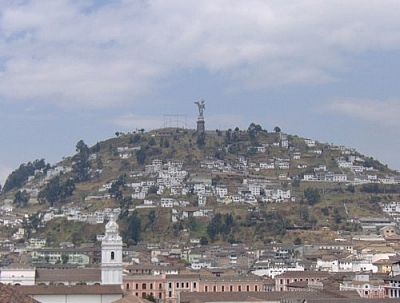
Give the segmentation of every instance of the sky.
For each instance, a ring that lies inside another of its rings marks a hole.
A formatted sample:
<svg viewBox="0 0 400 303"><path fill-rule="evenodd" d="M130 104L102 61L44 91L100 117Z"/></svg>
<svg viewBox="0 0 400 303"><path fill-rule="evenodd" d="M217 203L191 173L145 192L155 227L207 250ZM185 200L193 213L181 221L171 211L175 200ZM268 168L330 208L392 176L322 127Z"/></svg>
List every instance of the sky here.
<svg viewBox="0 0 400 303"><path fill-rule="evenodd" d="M246 129L253 122L272 132L277 125L286 133L354 148L364 155L374 157L393 169L400 169L400 84L400 0L245 0L50 0L0 0L0 185L8 175L21 164L43 158L52 165L75 152L76 143L81 139L89 146L114 136L116 131L131 132L143 128L147 131L167 126L177 120L184 122L178 126L195 129L198 111L194 101L205 100L204 114L206 129Z"/></svg>

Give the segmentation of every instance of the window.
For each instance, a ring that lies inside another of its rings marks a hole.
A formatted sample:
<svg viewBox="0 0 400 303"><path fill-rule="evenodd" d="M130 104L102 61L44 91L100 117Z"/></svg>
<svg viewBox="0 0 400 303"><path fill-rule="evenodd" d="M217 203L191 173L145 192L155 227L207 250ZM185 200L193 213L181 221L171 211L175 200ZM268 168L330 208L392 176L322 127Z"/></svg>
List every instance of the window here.
<svg viewBox="0 0 400 303"><path fill-rule="evenodd" d="M246 287L246 291L249 292L250 290L250 286L248 284Z"/></svg>
<svg viewBox="0 0 400 303"><path fill-rule="evenodd" d="M198 287L197 286L196 282L194 282L193 285L194 288Z"/></svg>
<svg viewBox="0 0 400 303"><path fill-rule="evenodd" d="M162 285L163 284L159 283L159 289L162 289Z"/></svg>
<svg viewBox="0 0 400 303"><path fill-rule="evenodd" d="M176 283L176 288L179 288L179 282Z"/></svg>
<svg viewBox="0 0 400 303"><path fill-rule="evenodd" d="M256 293L258 290L258 286L256 284L255 287L254 286Z"/></svg>
<svg viewBox="0 0 400 303"><path fill-rule="evenodd" d="M208 292L208 286L205 286L205 292Z"/></svg>
<svg viewBox="0 0 400 303"><path fill-rule="evenodd" d="M172 288L172 283L170 282L169 284L169 288Z"/></svg>
<svg viewBox="0 0 400 303"><path fill-rule="evenodd" d="M145 284L147 283L142 283L142 289L145 290L147 285Z"/></svg>
<svg viewBox="0 0 400 303"><path fill-rule="evenodd" d="M135 285L135 289L139 289L139 284L137 282Z"/></svg>
<svg viewBox="0 0 400 303"><path fill-rule="evenodd" d="M111 253L111 260L114 260L115 256L115 254L113 250Z"/></svg>
<svg viewBox="0 0 400 303"><path fill-rule="evenodd" d="M150 283L150 289L153 289L153 285L154 284Z"/></svg>
<svg viewBox="0 0 400 303"><path fill-rule="evenodd" d="M142 294L142 298L146 298L146 292L143 292Z"/></svg>
<svg viewBox="0 0 400 303"><path fill-rule="evenodd" d="M233 290L233 286L231 284L230 286L229 289L230 287L230 292L234 291Z"/></svg>
<svg viewBox="0 0 400 303"><path fill-rule="evenodd" d="M214 284L213 288L213 292L216 292L216 286Z"/></svg>
<svg viewBox="0 0 400 303"><path fill-rule="evenodd" d="M240 284L238 287L238 291L241 292L242 291L241 286Z"/></svg>
<svg viewBox="0 0 400 303"><path fill-rule="evenodd" d="M222 285L221 290L223 293L225 291L225 287L226 286Z"/></svg>
<svg viewBox="0 0 400 303"><path fill-rule="evenodd" d="M160 299L162 299L162 293L160 291L158 297Z"/></svg>
<svg viewBox="0 0 400 303"><path fill-rule="evenodd" d="M126 289L129 290L129 283L126 283Z"/></svg>
<svg viewBox="0 0 400 303"><path fill-rule="evenodd" d="M186 288L189 288L189 284L190 283L186 282Z"/></svg>
<svg viewBox="0 0 400 303"><path fill-rule="evenodd" d="M169 291L168 294L169 297L172 297L172 291Z"/></svg>
<svg viewBox="0 0 400 303"><path fill-rule="evenodd" d="M138 293L136 291L135 296L138 297Z"/></svg>
<svg viewBox="0 0 400 303"><path fill-rule="evenodd" d="M182 288L184 288L184 282L182 282L181 285Z"/></svg>

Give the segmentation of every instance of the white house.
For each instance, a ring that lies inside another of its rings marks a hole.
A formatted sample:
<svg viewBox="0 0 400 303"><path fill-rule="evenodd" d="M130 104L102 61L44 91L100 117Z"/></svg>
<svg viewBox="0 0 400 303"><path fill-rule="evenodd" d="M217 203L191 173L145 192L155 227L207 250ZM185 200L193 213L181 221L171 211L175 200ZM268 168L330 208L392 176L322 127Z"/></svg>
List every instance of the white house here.
<svg viewBox="0 0 400 303"><path fill-rule="evenodd" d="M35 285L35 280L36 272L35 268L25 264L16 263L12 263L12 264L6 267L2 267L0 273L0 282L4 284L19 285Z"/></svg>
<svg viewBox="0 0 400 303"><path fill-rule="evenodd" d="M226 185L217 185L215 189L217 197L220 198L224 198L228 193L228 191Z"/></svg>
<svg viewBox="0 0 400 303"><path fill-rule="evenodd" d="M305 142L308 147L315 147L316 144L315 140L309 139L304 139Z"/></svg>

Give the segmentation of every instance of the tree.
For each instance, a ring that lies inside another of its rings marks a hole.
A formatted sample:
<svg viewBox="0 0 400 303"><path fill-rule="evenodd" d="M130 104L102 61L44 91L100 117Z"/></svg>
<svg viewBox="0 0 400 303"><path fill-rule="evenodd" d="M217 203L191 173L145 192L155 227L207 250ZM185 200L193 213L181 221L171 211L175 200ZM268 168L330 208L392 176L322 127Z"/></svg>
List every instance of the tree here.
<svg viewBox="0 0 400 303"><path fill-rule="evenodd" d="M259 124L251 123L248 128L248 132L253 132L257 133L262 131L262 127Z"/></svg>
<svg viewBox="0 0 400 303"><path fill-rule="evenodd" d="M230 144L232 142L231 131L229 130L228 129L225 133L225 138L224 140L225 144Z"/></svg>
<svg viewBox="0 0 400 303"><path fill-rule="evenodd" d="M149 143L148 141L149 146L154 146L156 143L155 139L153 138L154 137L150 138Z"/></svg>
<svg viewBox="0 0 400 303"><path fill-rule="evenodd" d="M158 186L157 185L154 185L150 186L148 190L148 194L157 194L158 190Z"/></svg>
<svg viewBox="0 0 400 303"><path fill-rule="evenodd" d="M154 209L151 209L147 217L148 219L148 226L150 226L152 232L154 230L154 226L156 221L156 213Z"/></svg>
<svg viewBox="0 0 400 303"><path fill-rule="evenodd" d="M320 201L320 194L318 189L310 187L309 187L304 190L304 196L307 201L307 202L309 205L313 205Z"/></svg>
<svg viewBox="0 0 400 303"><path fill-rule="evenodd" d="M352 193L355 193L355 186L351 184L349 184L346 188L346 190Z"/></svg>
<svg viewBox="0 0 400 303"><path fill-rule="evenodd" d="M170 146L170 144L168 140L166 138L163 142L163 147L165 148L169 148Z"/></svg>
<svg viewBox="0 0 400 303"><path fill-rule="evenodd" d="M257 133L258 133L262 131L262 127L260 125L253 123L252 122L249 126L247 131L251 142L253 146L257 146L258 144L256 137Z"/></svg>
<svg viewBox="0 0 400 303"><path fill-rule="evenodd" d="M13 203L19 205L17 206L21 206L26 207L28 204L30 197L28 193L24 190L22 191L20 190L15 193Z"/></svg>
<svg viewBox="0 0 400 303"><path fill-rule="evenodd" d="M14 170L7 178L2 189L4 193L5 193L13 189L21 187L28 179L29 176L33 176L35 173L35 171L43 170L43 172L51 166L45 163L44 159L38 159L33 162L29 162L26 164L21 164L18 169Z"/></svg>
<svg viewBox="0 0 400 303"><path fill-rule="evenodd" d="M190 231L196 231L198 227L198 224L196 218L194 216L190 216L188 219L188 224Z"/></svg>
<svg viewBox="0 0 400 303"><path fill-rule="evenodd" d="M219 213L217 213L208 225L206 229L208 235L211 241L214 242L218 234L227 235L229 234L234 223L233 217L232 214L228 214L222 215Z"/></svg>
<svg viewBox="0 0 400 303"><path fill-rule="evenodd" d="M140 163L141 165L145 163L146 157L146 153L144 149L142 148L137 151L136 152L136 159L139 165Z"/></svg>
<svg viewBox="0 0 400 303"><path fill-rule="evenodd" d="M295 245L301 245L302 244L302 240L298 237L297 236L293 243Z"/></svg>
<svg viewBox="0 0 400 303"><path fill-rule="evenodd" d="M321 209L321 213L322 212L324 216L329 216L329 208L325 207Z"/></svg>
<svg viewBox="0 0 400 303"><path fill-rule="evenodd" d="M58 175L57 177L52 178L43 190L40 191L38 195L38 199L41 204L48 202L52 207L56 201L64 201L68 197L72 195L75 189L75 184L74 179L70 178L63 182Z"/></svg>
<svg viewBox="0 0 400 303"><path fill-rule="evenodd" d="M104 165L103 167L103 163L101 157L98 157L97 160L96 164L96 168L101 170L102 168L103 170Z"/></svg>
<svg viewBox="0 0 400 303"><path fill-rule="evenodd" d="M299 207L299 216L302 221L308 222L309 218L309 211L307 207L307 206L303 206L305 205Z"/></svg>
<svg viewBox="0 0 400 303"><path fill-rule="evenodd" d="M274 130L276 133L280 133L281 131L280 127L276 126L275 125Z"/></svg>
<svg viewBox="0 0 400 303"><path fill-rule="evenodd" d="M200 245L208 245L208 241L207 237L203 236L200 238Z"/></svg>
<svg viewBox="0 0 400 303"><path fill-rule="evenodd" d="M138 243L140 239L141 227L141 220L139 216L138 215L137 211L134 211L127 219L127 227L123 230L121 234L123 238L124 242L128 242L133 241L134 243Z"/></svg>
<svg viewBox="0 0 400 303"><path fill-rule="evenodd" d="M119 202L121 207L124 208L125 206L129 206L128 203L130 201L123 201L123 196L122 192L125 188L126 184L126 174L121 174L116 181L112 182L111 187L108 191L111 195L113 197Z"/></svg>
<svg viewBox="0 0 400 303"><path fill-rule="evenodd" d="M61 256L62 265L63 264L67 264L69 259L68 255L63 253Z"/></svg>
<svg viewBox="0 0 400 303"><path fill-rule="evenodd" d="M90 148L90 153L96 153L100 152L101 148L101 146L99 142L98 141L95 145Z"/></svg>
<svg viewBox="0 0 400 303"><path fill-rule="evenodd" d="M130 137L130 139L129 143L135 144L139 142L141 138L142 137L138 134L133 135L135 136Z"/></svg>
<svg viewBox="0 0 400 303"><path fill-rule="evenodd" d="M73 157L74 163L72 171L74 178L75 182L84 182L89 180L90 178L90 174L91 164L89 160L90 152L89 148L88 147L84 142L85 141L81 140L76 144L76 150L78 153Z"/></svg>

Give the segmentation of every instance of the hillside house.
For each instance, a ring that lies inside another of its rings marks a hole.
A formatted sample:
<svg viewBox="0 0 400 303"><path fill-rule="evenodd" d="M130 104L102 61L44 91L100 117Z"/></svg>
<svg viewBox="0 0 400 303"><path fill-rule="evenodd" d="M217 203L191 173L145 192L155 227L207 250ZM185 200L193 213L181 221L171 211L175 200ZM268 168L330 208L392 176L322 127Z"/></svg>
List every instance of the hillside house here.
<svg viewBox="0 0 400 303"><path fill-rule="evenodd" d="M290 200L291 196L291 190L273 189L266 189L265 192L265 197L262 198L263 202L280 202L288 200Z"/></svg>
<svg viewBox="0 0 400 303"><path fill-rule="evenodd" d="M309 148L314 147L315 147L316 143L315 140L309 139L304 139L304 141Z"/></svg>
<svg viewBox="0 0 400 303"><path fill-rule="evenodd" d="M259 165L260 169L275 169L275 165L272 161L272 163L265 162L261 162Z"/></svg>
<svg viewBox="0 0 400 303"><path fill-rule="evenodd" d="M297 160L301 159L301 153L299 152L294 152L292 158L293 160Z"/></svg>
<svg viewBox="0 0 400 303"><path fill-rule="evenodd" d="M215 192L218 198L223 198L228 194L228 190L226 185L217 185L215 188Z"/></svg>

